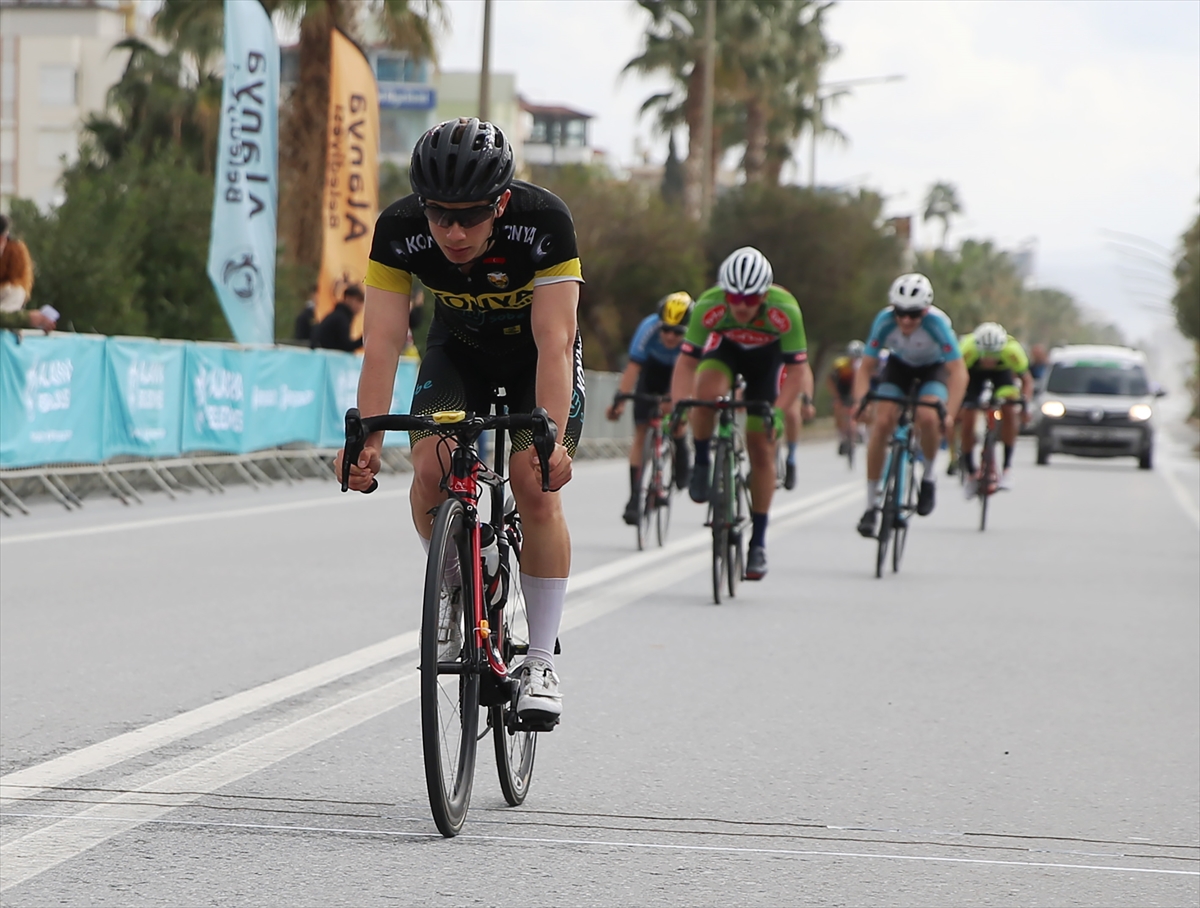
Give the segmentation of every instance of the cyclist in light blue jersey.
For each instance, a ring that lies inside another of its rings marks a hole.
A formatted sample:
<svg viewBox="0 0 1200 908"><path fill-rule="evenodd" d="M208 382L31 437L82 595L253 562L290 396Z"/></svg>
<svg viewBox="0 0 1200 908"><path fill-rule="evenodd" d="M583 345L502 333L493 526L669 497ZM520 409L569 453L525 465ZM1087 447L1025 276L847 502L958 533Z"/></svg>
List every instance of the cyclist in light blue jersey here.
<svg viewBox="0 0 1200 908"><path fill-rule="evenodd" d="M919 383L919 400L944 403L946 412L944 427L940 426L936 411L928 407L917 408L915 419L924 456L924 468L916 512L924 517L934 509L936 472L933 468L943 428L949 432L962 401L968 378L956 335L947 314L933 306L933 288L925 275L913 273L895 279L888 294L890 305L877 315L866 342L866 351L855 378L854 405L856 411L867 392L884 349L891 352L875 393L885 398L876 402L867 451L867 507L857 527L864 537L875 537L879 510L880 484L887 444L897 423L902 405L914 383Z"/></svg>
<svg viewBox="0 0 1200 908"><path fill-rule="evenodd" d="M692 297L687 292L680 291L667 295L658 302L655 313L648 316L639 324L630 346L628 363L621 377L618 393L634 392L668 396L675 362L678 357L694 304ZM647 425L652 415L650 403L634 400L635 437L629 453L631 495L624 511L623 519L627 524L637 525L639 516L639 492L642 466L642 455ZM684 425L679 423L674 440L675 481L678 488L686 488L689 479L690 467ZM608 419L614 421L620 417L624 408L624 400L611 405L606 412Z"/></svg>

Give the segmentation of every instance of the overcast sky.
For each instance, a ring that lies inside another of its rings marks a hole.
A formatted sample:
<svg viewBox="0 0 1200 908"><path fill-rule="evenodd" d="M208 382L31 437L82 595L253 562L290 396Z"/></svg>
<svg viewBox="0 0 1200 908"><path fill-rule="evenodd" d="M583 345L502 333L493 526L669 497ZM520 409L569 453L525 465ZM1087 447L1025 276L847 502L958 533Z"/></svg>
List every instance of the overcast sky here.
<svg viewBox="0 0 1200 908"><path fill-rule="evenodd" d="M1164 305L1170 296L1169 263L1200 199L1200 3L1195 0L972 2L842 0L829 14L829 35L843 50L824 78L828 81L901 74L903 82L860 86L829 117L851 140L848 146L821 144L817 156L818 183L872 188L887 197L889 214L920 214L924 193L935 180L954 182L965 209L950 238L993 238L1008 248L1035 242L1037 282L1066 290L1137 339L1167 320ZM594 114L592 142L625 163L644 147L660 162L666 144L637 113L640 102L663 84L619 75L624 64L639 51L645 18L635 4L621 0L495 0L493 22L493 69L517 74L518 90L532 101L566 103ZM452 29L442 42L441 65L448 70L479 69L483 0L447 0ZM935 244L941 230L916 218L917 245ZM804 145L789 179L808 182L808 147Z"/></svg>

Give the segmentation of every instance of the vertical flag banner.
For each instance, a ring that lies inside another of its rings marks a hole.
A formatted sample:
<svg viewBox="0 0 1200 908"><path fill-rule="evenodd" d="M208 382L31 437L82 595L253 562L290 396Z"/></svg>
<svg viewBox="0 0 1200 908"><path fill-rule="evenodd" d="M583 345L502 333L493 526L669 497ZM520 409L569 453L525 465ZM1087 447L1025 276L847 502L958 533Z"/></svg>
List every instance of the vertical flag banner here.
<svg viewBox="0 0 1200 908"><path fill-rule="evenodd" d="M270 344L274 342L274 298L278 184L277 162L280 55L271 20L258 0L225 0L225 70L208 269L209 275L236 340L243 344Z"/></svg>
<svg viewBox="0 0 1200 908"><path fill-rule="evenodd" d="M322 319L336 304L336 293L345 282L360 283L365 279L377 210L379 119L378 89L369 61L354 43L336 29L332 33L330 88L325 186L323 204L324 235L315 316Z"/></svg>

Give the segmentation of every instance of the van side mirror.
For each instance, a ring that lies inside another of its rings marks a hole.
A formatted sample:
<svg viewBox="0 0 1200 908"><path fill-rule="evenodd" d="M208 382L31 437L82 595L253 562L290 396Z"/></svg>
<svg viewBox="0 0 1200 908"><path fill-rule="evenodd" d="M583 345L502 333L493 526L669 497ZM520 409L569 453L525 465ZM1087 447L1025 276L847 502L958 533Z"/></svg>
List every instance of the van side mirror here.
<svg viewBox="0 0 1200 908"><path fill-rule="evenodd" d="M1165 397L1168 393L1166 389L1160 386L1154 390L1154 396L1157 398Z"/></svg>

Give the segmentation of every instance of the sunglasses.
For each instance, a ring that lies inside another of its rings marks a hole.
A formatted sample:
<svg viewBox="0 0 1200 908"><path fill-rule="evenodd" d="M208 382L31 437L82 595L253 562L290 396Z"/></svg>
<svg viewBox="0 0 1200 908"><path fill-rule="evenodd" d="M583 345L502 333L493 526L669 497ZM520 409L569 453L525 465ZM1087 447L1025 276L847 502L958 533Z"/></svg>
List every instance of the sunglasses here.
<svg viewBox="0 0 1200 908"><path fill-rule="evenodd" d="M912 319L917 320L922 319L925 315L927 310L910 311L893 309L894 316L898 319Z"/></svg>
<svg viewBox="0 0 1200 908"><path fill-rule="evenodd" d="M686 333L686 329L679 326L674 326L662 325L659 330L665 334L682 336Z"/></svg>
<svg viewBox="0 0 1200 908"><path fill-rule="evenodd" d="M740 294L732 294L727 292L725 295L726 302L731 305L748 307L752 306L756 307L762 304L763 295L755 294L742 295Z"/></svg>
<svg viewBox="0 0 1200 908"><path fill-rule="evenodd" d="M427 203L423 203L422 207L429 222L443 228L448 228L456 223L466 230L477 226L496 214L499 200L485 205L458 209L449 209L438 207L431 207Z"/></svg>

